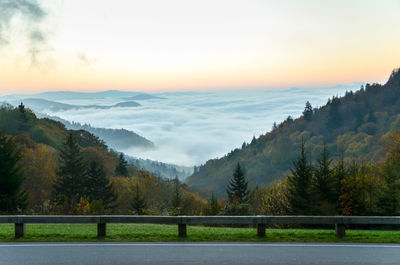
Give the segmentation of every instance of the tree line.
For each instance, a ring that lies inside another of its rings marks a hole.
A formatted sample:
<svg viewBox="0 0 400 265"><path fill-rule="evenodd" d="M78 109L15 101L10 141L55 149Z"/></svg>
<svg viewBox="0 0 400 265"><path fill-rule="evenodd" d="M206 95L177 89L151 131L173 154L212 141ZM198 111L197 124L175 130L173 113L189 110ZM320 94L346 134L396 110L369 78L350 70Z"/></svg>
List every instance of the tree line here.
<svg viewBox="0 0 400 265"><path fill-rule="evenodd" d="M318 215L400 215L400 131L387 134L385 148L386 156L385 160L374 164L361 163L354 160L344 159L343 154L339 154L335 159L331 157L325 144L313 164L307 153L305 142L302 141L297 159L292 162L289 175L284 179L272 185L250 189L242 166L238 163L226 188L227 199L217 200L213 193L208 202L209 213L213 215Z"/></svg>

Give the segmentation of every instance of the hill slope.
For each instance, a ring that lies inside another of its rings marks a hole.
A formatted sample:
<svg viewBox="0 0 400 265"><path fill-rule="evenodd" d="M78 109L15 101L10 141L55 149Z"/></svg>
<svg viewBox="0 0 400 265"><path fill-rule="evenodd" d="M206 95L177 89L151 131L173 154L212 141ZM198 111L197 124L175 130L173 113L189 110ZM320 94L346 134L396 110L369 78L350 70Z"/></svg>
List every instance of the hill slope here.
<svg viewBox="0 0 400 265"><path fill-rule="evenodd" d="M124 129L116 129L102 128L92 127L91 125L87 124L82 125L81 123L71 122L58 117L40 113L35 114L41 118L48 118L53 120L58 121L65 125L66 128L72 130L84 130L89 132L103 140L110 148L117 150L134 147L146 149L156 148L155 147L154 143L147 139L135 133L135 132Z"/></svg>
<svg viewBox="0 0 400 265"><path fill-rule="evenodd" d="M290 117L276 127L270 132L255 139L249 144L244 143L242 147L238 148L221 158L208 160L205 165L196 168L194 173L186 182L195 189L205 194L212 191L220 195L224 195L226 185L231 177L234 166L239 162L245 167L250 186L268 184L284 177L288 173L293 161L297 156L300 142L304 139L310 156L314 159L318 156L325 142L331 155L336 156L340 153L344 154L345 158L355 158L366 162L373 161L378 161L384 157L381 150L385 135L391 130L400 128L400 71L395 69L385 85L375 84L368 84L355 93L350 91L342 98L332 97L325 106L315 109L310 108L303 116L294 120Z"/></svg>
<svg viewBox="0 0 400 265"><path fill-rule="evenodd" d="M82 148L89 147L98 147L107 151L107 147L102 140L90 133L84 130L67 130L63 124L59 122L46 118L38 119L34 113L29 109L23 109L22 111L18 108L13 109L10 105L2 105L0 109L0 130L6 133L6 134L14 136L23 135L29 136L34 142L48 145L58 150L61 149L66 138L69 133L73 134L77 139L79 144Z"/></svg>

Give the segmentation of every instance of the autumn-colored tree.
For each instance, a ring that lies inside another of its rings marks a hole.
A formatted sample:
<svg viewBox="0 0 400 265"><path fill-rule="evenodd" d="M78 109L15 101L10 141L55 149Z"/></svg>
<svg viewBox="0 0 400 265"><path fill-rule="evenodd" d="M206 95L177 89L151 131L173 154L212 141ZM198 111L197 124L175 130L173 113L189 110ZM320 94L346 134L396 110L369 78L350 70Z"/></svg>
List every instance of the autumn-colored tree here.
<svg viewBox="0 0 400 265"><path fill-rule="evenodd" d="M49 214L49 203L51 199L53 188L53 184L56 178L57 164L57 158L54 150L48 146L41 144L37 144L30 148L24 149L20 163L24 177L23 188L26 192L28 203L29 201L30 210L34 213Z"/></svg>
<svg viewBox="0 0 400 265"><path fill-rule="evenodd" d="M197 195L193 193L189 192L185 192L182 198L182 203L181 201L182 209L182 214L185 215L203 215L207 206L207 205L206 201Z"/></svg>
<svg viewBox="0 0 400 265"><path fill-rule="evenodd" d="M400 130L394 132L389 135L388 140L385 146L387 153L385 162L382 167L381 172L384 182L383 192L380 199L379 203L381 214L388 215L398 215L400 212Z"/></svg>
<svg viewBox="0 0 400 265"><path fill-rule="evenodd" d="M252 204L252 208L255 214L262 215L287 215L289 212L289 206L287 192L288 194L288 185L287 181L281 181L277 183L263 188L260 188L255 192Z"/></svg>
<svg viewBox="0 0 400 265"><path fill-rule="evenodd" d="M207 207L205 211L205 214L208 215L216 215L220 212L221 208L220 203L219 205L218 200L214 193L211 193L210 199L208 200Z"/></svg>

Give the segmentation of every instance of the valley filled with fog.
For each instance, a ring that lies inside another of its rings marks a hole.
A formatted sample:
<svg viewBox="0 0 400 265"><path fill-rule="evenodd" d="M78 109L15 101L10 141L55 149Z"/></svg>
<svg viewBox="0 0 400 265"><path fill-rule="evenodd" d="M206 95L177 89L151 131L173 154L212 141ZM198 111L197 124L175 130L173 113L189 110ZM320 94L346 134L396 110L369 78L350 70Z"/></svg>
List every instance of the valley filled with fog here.
<svg viewBox="0 0 400 265"><path fill-rule="evenodd" d="M321 89L311 88L306 89L294 88L285 90L241 91L230 92L226 91L212 92L185 92L150 94L141 94L130 96L126 92L116 93L95 93L91 95L87 93L74 93L66 95L62 92L47 93L34 95L15 96L9 96L2 99L16 104L20 100L31 98L40 98L66 104L64 108L57 109L48 102L42 105L36 106L35 111L62 118L66 120L103 128L124 129L131 130L154 143L156 148L122 148L118 150L134 157L155 160L167 163L188 166L200 165L209 159L221 157L233 149L241 147L244 141L249 142L255 137L270 131L274 122L280 123L290 115L294 118L298 117L302 112L306 101L310 101L313 107L324 105L330 97L344 94L346 90L357 90L361 86L359 84L352 86L339 86ZM136 102L140 104L123 104L119 106L120 102ZM81 108L75 106L86 106ZM108 106L103 108L98 106Z"/></svg>

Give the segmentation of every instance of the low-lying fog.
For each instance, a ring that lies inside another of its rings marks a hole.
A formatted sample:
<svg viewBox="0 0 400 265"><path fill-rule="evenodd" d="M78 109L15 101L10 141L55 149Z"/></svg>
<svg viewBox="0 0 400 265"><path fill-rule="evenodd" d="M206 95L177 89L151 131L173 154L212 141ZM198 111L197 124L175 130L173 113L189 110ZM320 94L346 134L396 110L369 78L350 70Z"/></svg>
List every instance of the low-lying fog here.
<svg viewBox="0 0 400 265"><path fill-rule="evenodd" d="M47 114L58 116L66 120L90 124L95 127L116 128L124 128L133 131L154 142L157 147L156 150L145 151L132 149L120 150L132 156L181 165L192 166L204 163L209 159L223 156L231 150L241 146L244 141L250 142L252 138L270 131L275 120L278 124L290 115L295 118L302 113L306 100L310 101L313 107L324 105L332 95L343 95L346 90L359 90L359 85L318 89L300 89L228 92L180 93L170 93L156 94L161 98L142 100L136 100L142 106L125 108L119 107L108 109L76 109L59 112L53 112L47 111ZM90 105L95 104L110 105L127 100L120 98L109 98L104 100L73 99L56 101L71 104Z"/></svg>

